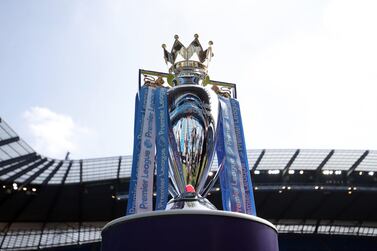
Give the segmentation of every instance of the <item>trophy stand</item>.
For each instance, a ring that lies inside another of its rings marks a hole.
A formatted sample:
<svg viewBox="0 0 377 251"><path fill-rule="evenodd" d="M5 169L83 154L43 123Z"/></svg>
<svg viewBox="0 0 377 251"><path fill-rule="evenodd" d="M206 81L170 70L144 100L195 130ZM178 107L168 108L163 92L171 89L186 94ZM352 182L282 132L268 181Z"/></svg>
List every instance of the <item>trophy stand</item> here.
<svg viewBox="0 0 377 251"><path fill-rule="evenodd" d="M171 64L168 74L144 71L144 84L141 88L139 75L140 90L136 97L134 150L127 209L128 216L122 217L107 224L102 231L102 251L148 250L167 251L173 250L188 251L196 250L221 251L229 250L278 251L277 229L269 222L256 216L253 192L246 153L240 109L236 96L235 85L221 82L210 81L207 72L208 63L213 55L210 41L208 49L204 51L195 34L195 38L187 49L176 36L170 53L163 44L165 61ZM206 197L218 178L220 179L224 211L217 210ZM216 174L209 178L215 152L217 153L219 165ZM156 207L153 209L153 186L155 170L156 170ZM168 193L173 197L168 203ZM147 75L158 76L157 80ZM164 76L168 85L164 85Z"/></svg>
<svg viewBox="0 0 377 251"><path fill-rule="evenodd" d="M265 220L254 216L238 213L215 210L171 210L167 211L158 211L147 213L143 213L119 218L107 224L102 231L102 251L153 250L160 251L195 251L199 250L212 251L232 251L236 250L249 251L278 251L278 240L276 228L272 224Z"/></svg>

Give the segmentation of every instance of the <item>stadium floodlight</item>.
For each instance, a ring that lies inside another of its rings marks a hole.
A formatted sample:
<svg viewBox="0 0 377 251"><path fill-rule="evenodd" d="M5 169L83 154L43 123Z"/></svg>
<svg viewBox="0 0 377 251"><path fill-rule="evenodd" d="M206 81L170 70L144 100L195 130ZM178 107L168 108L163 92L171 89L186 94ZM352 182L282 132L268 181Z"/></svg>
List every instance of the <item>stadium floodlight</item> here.
<svg viewBox="0 0 377 251"><path fill-rule="evenodd" d="M303 170L299 170L301 171L299 172L301 175L305 173L304 172Z"/></svg>
<svg viewBox="0 0 377 251"><path fill-rule="evenodd" d="M213 176L214 174L211 170L208 174L208 176Z"/></svg>
<svg viewBox="0 0 377 251"><path fill-rule="evenodd" d="M324 170L321 172L325 175L331 175L335 172L332 170Z"/></svg>
<svg viewBox="0 0 377 251"><path fill-rule="evenodd" d="M38 190L36 188L32 188L32 191L35 192Z"/></svg>
<svg viewBox="0 0 377 251"><path fill-rule="evenodd" d="M319 189L319 186L316 186L314 187L316 191L317 190Z"/></svg>
<svg viewBox="0 0 377 251"><path fill-rule="evenodd" d="M360 176L364 174L363 173L361 170L359 173Z"/></svg>
<svg viewBox="0 0 377 251"><path fill-rule="evenodd" d="M295 172L295 170L289 170L288 173L290 174L294 174Z"/></svg>
<svg viewBox="0 0 377 251"><path fill-rule="evenodd" d="M373 176L375 174L373 173L375 172L371 171L367 173L369 174L367 175Z"/></svg>
<svg viewBox="0 0 377 251"><path fill-rule="evenodd" d="M274 170L268 170L268 174L275 175L279 174L280 172L281 171L276 169Z"/></svg>
<svg viewBox="0 0 377 251"><path fill-rule="evenodd" d="M342 171L340 170L336 170L335 173L335 175L341 175Z"/></svg>
<svg viewBox="0 0 377 251"><path fill-rule="evenodd" d="M260 171L259 170L255 170L254 173L255 175L259 175L260 173Z"/></svg>

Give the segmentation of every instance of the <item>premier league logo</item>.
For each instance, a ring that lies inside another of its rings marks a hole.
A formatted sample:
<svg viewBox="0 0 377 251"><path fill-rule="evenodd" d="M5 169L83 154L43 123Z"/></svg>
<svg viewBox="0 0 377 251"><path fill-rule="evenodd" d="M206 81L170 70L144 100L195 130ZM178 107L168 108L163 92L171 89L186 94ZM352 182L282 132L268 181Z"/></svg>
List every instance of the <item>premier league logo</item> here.
<svg viewBox="0 0 377 251"><path fill-rule="evenodd" d="M144 146L147 148L151 148L152 146L151 140L150 139L146 139L144 143Z"/></svg>

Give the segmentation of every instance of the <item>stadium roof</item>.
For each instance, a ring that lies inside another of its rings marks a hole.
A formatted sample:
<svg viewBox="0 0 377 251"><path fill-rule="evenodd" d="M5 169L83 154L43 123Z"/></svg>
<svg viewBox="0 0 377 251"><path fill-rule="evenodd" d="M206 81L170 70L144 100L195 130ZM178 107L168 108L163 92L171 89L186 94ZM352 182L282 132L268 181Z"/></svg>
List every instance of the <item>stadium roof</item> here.
<svg viewBox="0 0 377 251"><path fill-rule="evenodd" d="M132 156L121 156L91 159L63 160L48 158L36 152L16 134L4 120L0 119L0 246L2 250L25 248L31 249L98 241L101 227L108 221L124 215L128 196L128 190ZM248 150L248 157L254 185L257 210L258 215L272 221L281 232L343 234L377 236L377 200L372 199L377 193L377 150L345 150L273 149ZM215 187L208 196L216 207L221 209L221 200L219 188ZM213 172L217 162L214 161Z"/></svg>
<svg viewBox="0 0 377 251"><path fill-rule="evenodd" d="M132 157L128 156L73 160L61 160L45 157L36 152L16 134L4 120L0 118L0 180L11 183L15 182L22 185L37 184L48 184L77 183L104 180L109 180L130 177ZM261 150L248 150L249 165L253 171L278 170L285 173L290 170L323 171L343 171L347 173L377 171L377 151L369 150L320 150L298 149L265 149ZM216 160L213 167L216 170Z"/></svg>

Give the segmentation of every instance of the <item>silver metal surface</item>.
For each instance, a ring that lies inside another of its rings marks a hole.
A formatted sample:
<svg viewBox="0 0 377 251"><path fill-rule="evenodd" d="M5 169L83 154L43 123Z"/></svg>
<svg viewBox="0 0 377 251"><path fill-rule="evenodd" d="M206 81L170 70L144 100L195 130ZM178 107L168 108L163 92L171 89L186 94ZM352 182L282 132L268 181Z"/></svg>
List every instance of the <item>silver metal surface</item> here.
<svg viewBox="0 0 377 251"><path fill-rule="evenodd" d="M212 42L209 43L209 48L204 51L198 39L198 35L196 33L194 39L190 45L186 47L179 41L179 37L176 34L174 44L170 53L166 49L166 45L163 45L165 61L171 64L170 72L174 74L173 87L168 92L169 122L169 175L171 180L170 193L174 198L167 204L167 209L185 209L189 208L204 209L217 209L207 200L201 196L206 196L206 191L204 188L211 166L214 154L216 141L216 132L218 117L219 100L215 91L211 89L209 85L203 85L207 75L207 65L213 55L211 47Z"/></svg>
<svg viewBox="0 0 377 251"><path fill-rule="evenodd" d="M203 188L208 177L214 154L216 137L216 130L218 118L218 99L216 94L210 89L199 85L196 78L188 78L180 81L180 84L169 90L168 95L169 105L170 129L170 175L177 195L174 199L186 192L186 186L191 184L199 196L203 192Z"/></svg>
<svg viewBox="0 0 377 251"><path fill-rule="evenodd" d="M212 210L216 210L216 207L213 205L206 199L195 193L183 193L170 201L167 205L166 210L184 209L185 210L208 210L208 209Z"/></svg>

